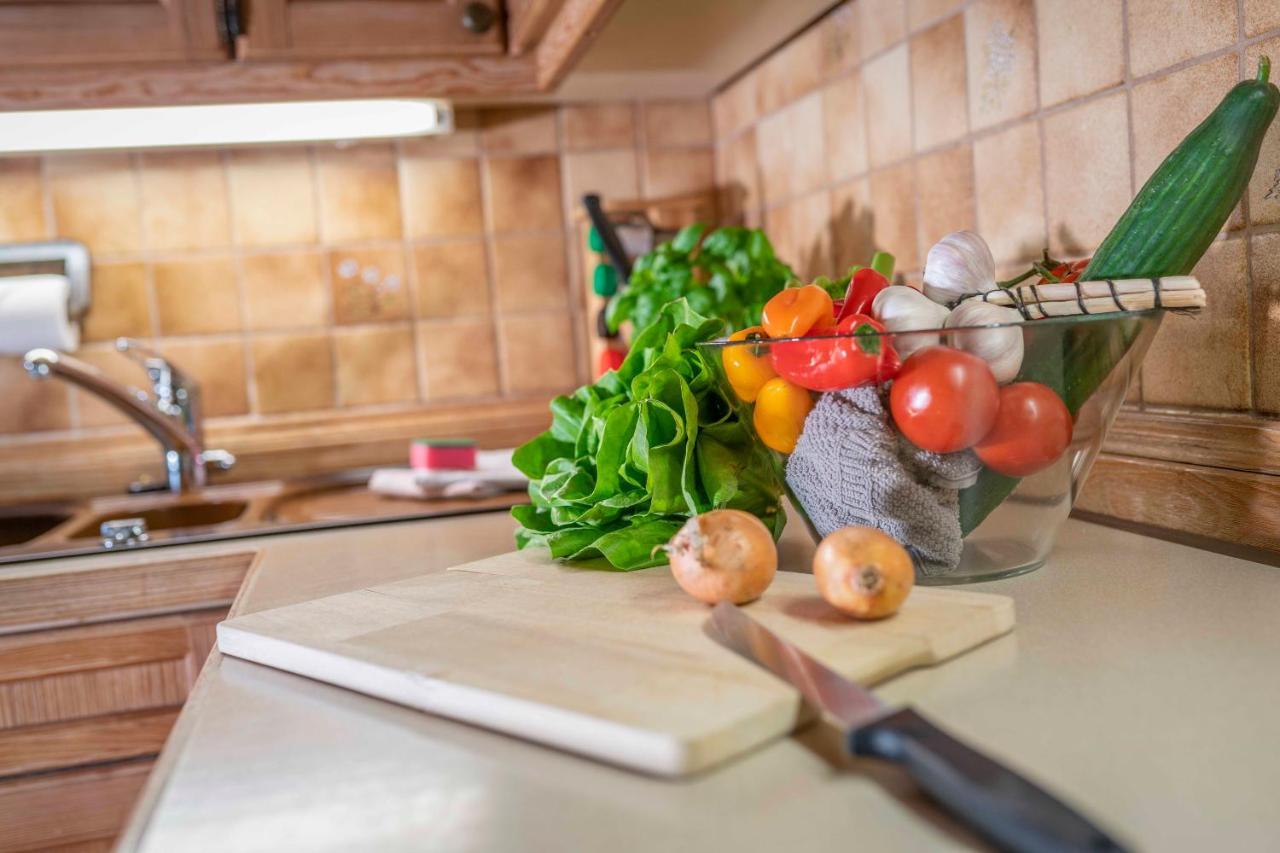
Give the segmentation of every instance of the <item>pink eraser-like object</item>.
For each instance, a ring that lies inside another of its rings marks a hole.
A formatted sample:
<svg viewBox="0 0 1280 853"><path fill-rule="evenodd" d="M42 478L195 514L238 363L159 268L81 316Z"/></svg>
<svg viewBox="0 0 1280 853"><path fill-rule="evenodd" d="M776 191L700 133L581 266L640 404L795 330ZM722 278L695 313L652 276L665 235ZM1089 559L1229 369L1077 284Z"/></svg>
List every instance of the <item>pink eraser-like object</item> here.
<svg viewBox="0 0 1280 853"><path fill-rule="evenodd" d="M410 466L418 470L473 470L476 466L476 445L474 441L465 439L433 440L422 439L412 442L410 452Z"/></svg>

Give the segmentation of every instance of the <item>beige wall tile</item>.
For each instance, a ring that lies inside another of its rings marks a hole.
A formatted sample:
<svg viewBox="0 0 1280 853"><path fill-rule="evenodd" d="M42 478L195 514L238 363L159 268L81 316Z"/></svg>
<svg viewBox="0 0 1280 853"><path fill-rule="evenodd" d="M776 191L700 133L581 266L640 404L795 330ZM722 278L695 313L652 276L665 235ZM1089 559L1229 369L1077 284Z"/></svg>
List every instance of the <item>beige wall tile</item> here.
<svg viewBox="0 0 1280 853"><path fill-rule="evenodd" d="M1128 0L1129 59L1132 73L1135 77L1146 75L1187 59L1225 47L1235 41L1237 32L1237 0L1196 0L1192 2L1170 2L1166 0Z"/></svg>
<svg viewBox="0 0 1280 853"><path fill-rule="evenodd" d="M717 179L723 213L732 218L760 208L761 202L760 178L756 134L754 127L718 148Z"/></svg>
<svg viewBox="0 0 1280 853"><path fill-rule="evenodd" d="M1201 406L1229 409L1247 409L1250 405L1249 326L1250 316L1245 261L1246 246L1243 238L1215 242L1192 273L1200 278L1209 298L1209 306L1194 316L1166 315L1142 367L1143 397L1146 404Z"/></svg>
<svg viewBox="0 0 1280 853"><path fill-rule="evenodd" d="M144 370L126 356L117 351L111 343L100 342L84 345L76 352L76 357L89 364L113 380L125 386L150 390ZM88 428L129 425L133 428L133 422L118 409L97 396L78 388L73 390L78 426ZM167 346L160 351L167 355ZM178 368L183 369L185 365L178 363Z"/></svg>
<svg viewBox="0 0 1280 853"><path fill-rule="evenodd" d="M340 325L403 320L409 318L409 307L406 269L403 247L396 246L379 248L343 248L330 250L328 260L334 320Z"/></svg>
<svg viewBox="0 0 1280 853"><path fill-rule="evenodd" d="M1123 5L1112 0L1037 0L1035 4L1041 105L1047 107L1122 83L1124 74L1124 50Z"/></svg>
<svg viewBox="0 0 1280 853"><path fill-rule="evenodd" d="M1044 129L1047 210L1049 214L1049 243L1052 251L1068 255L1088 255L1097 247L1127 207L1131 198L1127 115L1124 94L1119 92L1044 119Z"/></svg>
<svg viewBox="0 0 1280 853"><path fill-rule="evenodd" d="M903 38L906 33L906 3L901 0L858 0L860 41L861 51L864 58L868 58L881 51Z"/></svg>
<svg viewBox="0 0 1280 853"><path fill-rule="evenodd" d="M682 147L710 145L713 141L709 105L705 99L692 100L673 100L648 102L641 106L644 123L644 139L646 147Z"/></svg>
<svg viewBox="0 0 1280 853"><path fill-rule="evenodd" d="M238 331L241 326L239 295L235 266L229 257L203 257L189 259L158 262L153 268L158 316L159 334L166 335L202 334Z"/></svg>
<svg viewBox="0 0 1280 853"><path fill-rule="evenodd" d="M480 234L484 229L480 186L479 165L477 159L441 159L406 155L401 162L403 177L405 233L410 238Z"/></svg>
<svg viewBox="0 0 1280 853"><path fill-rule="evenodd" d="M18 157L14 158L0 158L0 243L33 241L45 239L49 232L45 219L40 159L36 157Z"/></svg>
<svg viewBox="0 0 1280 853"><path fill-rule="evenodd" d="M430 402L449 400L493 397L499 393L496 347L492 321L486 317L439 322L422 322L417 325L417 335L421 352L420 369L425 379L425 399Z"/></svg>
<svg viewBox="0 0 1280 853"><path fill-rule="evenodd" d="M868 146L870 164L874 167L884 165L906 157L912 150L910 79L908 48L905 44L865 64L862 73L868 120Z"/></svg>
<svg viewBox="0 0 1280 853"><path fill-rule="evenodd" d="M219 151L196 151L148 152L140 155L144 245L151 249L174 250L224 247L230 244L230 224L226 176Z"/></svg>
<svg viewBox="0 0 1280 853"><path fill-rule="evenodd" d="M320 203L321 236L327 242L333 242L399 238L401 234L400 201L395 149L391 144L361 144L345 148L321 146L316 149Z"/></svg>
<svg viewBox="0 0 1280 853"><path fill-rule="evenodd" d="M831 231L833 269L842 275L851 265L867 265L875 252L874 215L871 207L869 183L865 177L833 188L830 193Z"/></svg>
<svg viewBox="0 0 1280 853"><path fill-rule="evenodd" d="M912 163L905 163L887 170L873 173L869 180L875 249L894 253L897 262L896 268L905 272L918 269L922 262L917 251L917 226L915 206L916 185Z"/></svg>
<svg viewBox="0 0 1280 853"><path fill-rule="evenodd" d="M914 141L916 151L931 148L958 138L968 132L965 74L965 26L963 16L954 16L946 21L918 34L911 39L910 52Z"/></svg>
<svg viewBox="0 0 1280 853"><path fill-rule="evenodd" d="M1273 121L1266 135L1259 154L1259 158L1249 185L1248 194L1251 221L1256 224L1271 224L1280 223L1280 122ZM1276 63L1271 78L1274 83L1280 76L1280 36L1251 46L1246 52L1246 68L1252 72L1256 69L1258 56L1262 54L1269 55Z"/></svg>
<svg viewBox="0 0 1280 853"><path fill-rule="evenodd" d="M1037 72L1035 14L1032 0L979 0L966 10L964 17L966 36L970 125L976 130L1031 113L1037 106Z"/></svg>
<svg viewBox="0 0 1280 853"><path fill-rule="evenodd" d="M855 71L832 82L823 89L822 109L825 126L825 149L830 179L839 181L865 172L868 167L866 99L862 87L861 75Z"/></svg>
<svg viewBox="0 0 1280 853"><path fill-rule="evenodd" d="M398 325L393 327L370 327L336 330L334 334L338 398L342 406L369 405L412 401L418 399L415 349L411 327Z"/></svg>
<svg viewBox="0 0 1280 853"><path fill-rule="evenodd" d="M1134 87L1131 97L1134 150L1133 154L1134 184L1140 188L1161 163L1178 145L1188 133L1207 117L1238 79L1238 58L1232 54L1173 73L1155 78ZM1243 212L1238 207L1229 218L1229 227L1243 227Z"/></svg>
<svg viewBox="0 0 1280 853"><path fill-rule="evenodd" d="M1280 28L1280 5L1273 0L1243 0L1245 35L1249 37L1256 36L1273 29Z"/></svg>
<svg viewBox="0 0 1280 853"><path fill-rule="evenodd" d="M828 79L857 67L861 58L861 47L859 35L857 6L853 0L846 0L826 15L819 24L821 45L821 64L823 77Z"/></svg>
<svg viewBox="0 0 1280 853"><path fill-rule="evenodd" d="M820 275L833 276L833 268L830 221L831 217L830 196L827 190L819 190L767 211L765 215L765 230L773 242L776 254L793 269L797 276L806 281Z"/></svg>
<svg viewBox="0 0 1280 853"><path fill-rule="evenodd" d="M486 266L484 241L477 239L416 246L412 249L417 316L424 318L445 318L463 315L488 314L490 307L489 290Z"/></svg>
<svg viewBox="0 0 1280 853"><path fill-rule="evenodd" d="M1253 235L1250 248L1253 279L1252 298L1252 315L1254 344L1253 351L1258 361L1254 373L1257 383L1254 389L1254 407L1270 413L1280 413L1280 232ZM1233 347L1238 336L1238 330L1232 330L1228 339ZM1219 341L1216 346L1221 347L1227 341ZM1216 299L1216 293L1210 293L1210 299Z"/></svg>
<svg viewBox="0 0 1280 853"><path fill-rule="evenodd" d="M454 129L453 133L403 139L398 142L402 156L441 156L445 157L476 156L480 153L480 134L482 126L481 112L472 108L454 108Z"/></svg>
<svg viewBox="0 0 1280 853"><path fill-rule="evenodd" d="M564 201L572 208L578 205L583 195L590 193L600 194L604 199L634 199L640 196L636 151L631 148L566 153L562 160L566 173L566 189L568 196Z"/></svg>
<svg viewBox="0 0 1280 853"><path fill-rule="evenodd" d="M252 338L250 343L256 410L263 415L332 408L335 404L334 369L331 337L327 333L319 333L266 335Z"/></svg>
<svg viewBox="0 0 1280 853"><path fill-rule="evenodd" d="M54 216L54 231L58 236L85 242L93 254L135 251L141 247L140 205L137 182L130 155L124 152L49 156L47 160L49 187Z"/></svg>
<svg viewBox="0 0 1280 853"><path fill-rule="evenodd" d="M566 391L574 387L577 381L573 340L574 336L569 317L563 311L545 314L528 314L502 317L498 324L501 342L501 356L508 390L514 394L525 394Z"/></svg>
<svg viewBox="0 0 1280 853"><path fill-rule="evenodd" d="M919 194L919 258L926 258L930 247L945 234L958 230L972 230L976 228L975 213L975 187L972 148L968 143L919 158L916 164L916 183Z"/></svg>
<svg viewBox="0 0 1280 853"><path fill-rule="evenodd" d="M560 109L564 149L577 151L610 148L631 147L635 145L636 135L635 107L631 102L613 103L602 103L567 105Z"/></svg>
<svg viewBox="0 0 1280 853"><path fill-rule="evenodd" d="M495 265L494 274L496 295L500 312L507 314L516 314L538 309L565 309L568 302L567 274L564 242L559 237L525 236L496 238L493 245Z"/></svg>
<svg viewBox="0 0 1280 853"><path fill-rule="evenodd" d="M645 196L651 198L685 193L708 189L714 186L714 164L711 148L701 149L645 150L642 189Z"/></svg>
<svg viewBox="0 0 1280 853"><path fill-rule="evenodd" d="M756 121L760 114L759 97L759 70L755 69L748 72L712 98L712 117L717 139L724 140L739 130Z"/></svg>
<svg viewBox="0 0 1280 853"><path fill-rule="evenodd" d="M251 247L311 244L318 240L317 207L315 193L315 180L310 151L304 148L233 149L227 162L231 199L231 217L234 240L238 245Z"/></svg>
<svg viewBox="0 0 1280 853"><path fill-rule="evenodd" d="M998 263L1007 263L1038 258L1046 244L1040 130L1038 122L1023 122L994 135L979 138L974 143L977 230L987 241Z"/></svg>
<svg viewBox="0 0 1280 853"><path fill-rule="evenodd" d="M301 250L275 253L245 255L241 261L245 310L245 325L248 330L259 330L316 327L330 323L330 299L325 267L327 258L322 251Z"/></svg>
<svg viewBox="0 0 1280 853"><path fill-rule="evenodd" d="M820 28L812 27L791 40L763 61L759 68L759 101L761 112L766 114L782 108L816 88L821 81L823 73L823 43Z"/></svg>
<svg viewBox="0 0 1280 853"><path fill-rule="evenodd" d="M815 92L762 120L757 127L758 157L761 169L765 203L770 206L793 197L810 193L827 183L822 92Z"/></svg>
<svg viewBox="0 0 1280 853"><path fill-rule="evenodd" d="M202 411L206 417L217 417L243 415L248 412L248 403L243 342L236 340L223 340L161 341L162 352L200 385Z"/></svg>
<svg viewBox="0 0 1280 853"><path fill-rule="evenodd" d="M562 220L560 173L557 158L553 156L532 157L492 159L485 161L490 218L496 231L545 229Z"/></svg>
<svg viewBox="0 0 1280 853"><path fill-rule="evenodd" d="M152 320L146 267L140 263L107 263L94 265L92 271L92 301L90 309L83 319L82 336L85 341L110 340L120 336L147 337L152 334Z"/></svg>
<svg viewBox="0 0 1280 853"><path fill-rule="evenodd" d="M489 153L532 153L555 152L557 144L556 110L552 107L517 107L515 108L489 109L482 112L481 145L483 150Z"/></svg>
<svg viewBox="0 0 1280 853"><path fill-rule="evenodd" d="M907 9L908 25L913 31L924 27L942 18L951 14L964 5L964 0L907 0Z"/></svg>
<svg viewBox="0 0 1280 853"><path fill-rule="evenodd" d="M66 384L58 381L33 381L22 367L21 358L14 356L0 356L0 389L4 389L5 405L0 406L0 434L14 434L69 429L70 423L69 389Z"/></svg>

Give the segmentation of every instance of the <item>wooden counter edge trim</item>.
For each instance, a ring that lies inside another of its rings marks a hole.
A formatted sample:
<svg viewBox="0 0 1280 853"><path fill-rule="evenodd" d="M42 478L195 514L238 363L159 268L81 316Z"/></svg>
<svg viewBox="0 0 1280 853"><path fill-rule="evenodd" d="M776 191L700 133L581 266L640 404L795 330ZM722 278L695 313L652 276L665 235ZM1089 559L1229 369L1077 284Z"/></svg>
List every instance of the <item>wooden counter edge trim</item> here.
<svg viewBox="0 0 1280 853"><path fill-rule="evenodd" d="M1280 419L1271 419L1243 413L1184 412L1126 408L1121 410L1104 441L1104 451L1111 454L1280 476Z"/></svg>
<svg viewBox="0 0 1280 853"><path fill-rule="evenodd" d="M168 736L132 809L116 842L115 853L139 849L150 823L153 814L164 792L173 767L194 726L198 711L203 702L211 681L210 673L220 666L221 655L215 645L206 659ZM252 585L256 582L263 559L263 551L259 550L248 569L240 588L228 612L227 619L240 615Z"/></svg>

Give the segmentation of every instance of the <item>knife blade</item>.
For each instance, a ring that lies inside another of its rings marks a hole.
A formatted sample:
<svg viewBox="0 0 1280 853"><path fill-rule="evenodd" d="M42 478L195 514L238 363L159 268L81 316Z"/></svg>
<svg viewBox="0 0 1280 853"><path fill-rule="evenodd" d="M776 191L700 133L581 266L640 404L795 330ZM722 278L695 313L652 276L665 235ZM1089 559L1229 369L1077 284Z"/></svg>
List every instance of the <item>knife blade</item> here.
<svg viewBox="0 0 1280 853"><path fill-rule="evenodd" d="M1055 851L1123 851L1124 847L1076 811L1018 773L953 737L911 708L886 707L873 694L829 668L770 631L732 603L722 602L714 607L708 623L709 633L722 645L780 677L796 688L808 703L842 727L846 749L853 755L896 762L936 802L1003 849L1033 853Z"/></svg>

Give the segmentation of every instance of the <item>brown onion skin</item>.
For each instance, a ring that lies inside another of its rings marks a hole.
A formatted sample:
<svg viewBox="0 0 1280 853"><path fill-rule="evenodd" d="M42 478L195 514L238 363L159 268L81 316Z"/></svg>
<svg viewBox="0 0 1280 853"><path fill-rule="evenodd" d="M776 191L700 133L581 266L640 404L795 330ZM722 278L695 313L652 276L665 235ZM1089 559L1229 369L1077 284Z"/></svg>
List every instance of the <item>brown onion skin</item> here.
<svg viewBox="0 0 1280 853"><path fill-rule="evenodd" d="M880 619L895 614L914 587L914 569L910 554L892 538L875 528L851 526L833 532L823 539L814 555L813 570L819 592L826 601L842 613L861 620Z"/></svg>
<svg viewBox="0 0 1280 853"><path fill-rule="evenodd" d="M770 532L757 517L739 510L724 509L710 511L690 519L672 539L666 548L674 578L685 592L702 602L713 605L725 601L742 604L759 598L772 582L777 570L777 549Z"/></svg>

